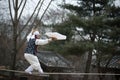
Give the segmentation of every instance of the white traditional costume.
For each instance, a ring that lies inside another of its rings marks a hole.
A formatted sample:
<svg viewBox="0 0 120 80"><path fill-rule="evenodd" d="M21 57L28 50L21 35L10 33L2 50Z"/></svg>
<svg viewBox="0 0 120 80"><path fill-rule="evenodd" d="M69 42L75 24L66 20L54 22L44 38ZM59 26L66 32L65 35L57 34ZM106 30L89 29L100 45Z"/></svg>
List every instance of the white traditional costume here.
<svg viewBox="0 0 120 80"><path fill-rule="evenodd" d="M44 45L48 43L50 43L48 42L52 39L39 39L35 38L35 35L39 35L41 34L37 31L35 31L32 35L32 31L27 37L27 45L24 56L26 60L30 63L30 66L24 71L30 74L32 74L32 72L34 69L39 71L39 73L43 73L43 69L42 69L38 59L36 55L37 51L37 46L40 45Z"/></svg>

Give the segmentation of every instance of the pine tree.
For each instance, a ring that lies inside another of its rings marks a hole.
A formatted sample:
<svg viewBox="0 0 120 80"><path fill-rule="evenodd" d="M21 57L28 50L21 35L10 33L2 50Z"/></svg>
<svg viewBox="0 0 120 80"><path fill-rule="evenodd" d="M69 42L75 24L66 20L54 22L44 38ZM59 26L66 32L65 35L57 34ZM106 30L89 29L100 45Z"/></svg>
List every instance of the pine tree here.
<svg viewBox="0 0 120 80"><path fill-rule="evenodd" d="M92 58L92 53L93 49L97 49L97 53L101 52L106 53L111 52L112 48L114 48L116 43L118 46L120 42L119 39L119 31L118 33L120 22L119 24L120 18L120 13L119 15L120 10L119 6L118 8L114 6L112 2L115 0L78 0L78 5L75 5L67 4L62 7L66 7L64 8L68 9L75 14L76 18L74 16L74 18L72 17L71 19L75 27L75 25L78 27L83 28L85 34L88 35L89 35L89 43L93 44L94 46L94 47L89 49L88 55L88 59L86 63L85 73L89 73L90 69L91 62ZM86 74L83 79L83 80L87 80L88 78L88 77ZM108 51L105 52L100 49L104 49L102 48L106 49L107 47ZM99 45L98 46L99 42L101 44L102 42L102 46L100 47L98 47ZM113 42L113 44L110 43ZM86 45L88 45L87 42ZM96 41L97 39L97 43ZM98 45L95 45L96 44ZM105 45L106 44L108 45Z"/></svg>

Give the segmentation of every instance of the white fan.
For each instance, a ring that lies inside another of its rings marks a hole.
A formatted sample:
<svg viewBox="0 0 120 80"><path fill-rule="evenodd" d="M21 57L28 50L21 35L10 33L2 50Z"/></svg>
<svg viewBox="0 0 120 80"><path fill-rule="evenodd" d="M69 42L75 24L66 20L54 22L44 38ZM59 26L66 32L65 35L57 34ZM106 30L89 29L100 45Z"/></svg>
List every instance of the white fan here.
<svg viewBox="0 0 120 80"><path fill-rule="evenodd" d="M45 35L47 35L49 37L54 37L58 40L66 40L66 36L57 32L46 32Z"/></svg>

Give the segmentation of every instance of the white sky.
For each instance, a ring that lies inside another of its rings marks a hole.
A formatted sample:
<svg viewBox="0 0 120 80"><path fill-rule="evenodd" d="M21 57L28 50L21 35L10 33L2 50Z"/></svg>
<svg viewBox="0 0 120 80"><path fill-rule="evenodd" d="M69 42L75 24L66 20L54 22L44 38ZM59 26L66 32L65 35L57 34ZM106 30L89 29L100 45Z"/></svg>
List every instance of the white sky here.
<svg viewBox="0 0 120 80"><path fill-rule="evenodd" d="M32 11L39 0L28 0L28 2L25 12L24 10L24 14L28 14L32 13ZM55 1L51 3L53 4L51 4L49 9L54 9L59 8L57 6L58 4L62 4L63 2L63 0L53 0ZM41 15L43 11L47 6L50 1L51 0L45 0L44 4L41 10ZM78 0L65 0L66 3L74 4L78 4L75 2ZM120 6L120 0L116 0L115 4L118 6Z"/></svg>
<svg viewBox="0 0 120 80"><path fill-rule="evenodd" d="M39 0L29 0L27 5L25 6L27 6L25 12L25 14L29 14L33 12L32 11L35 7L37 3ZM53 2L52 3L49 8L50 9L54 9L59 8L57 6L58 4L62 4L63 0L57 0ZM41 14L43 11L44 9L45 11L45 9L50 1L51 0L45 0L44 4L41 10ZM66 3L74 3L75 5L75 1L73 0L66 0Z"/></svg>
<svg viewBox="0 0 120 80"><path fill-rule="evenodd" d="M26 7L24 11L23 15L28 16L26 15L31 15L35 7L39 0L28 0ZM6 10L5 12L1 9L7 10L3 8L7 7L8 10L8 6L5 6L9 4L7 2L9 1L7 0L1 0L0 3L0 13L1 11L0 15L3 14L5 16L7 16L8 12ZM49 9L54 9L54 10L58 8L57 6L58 4L62 4L63 2L63 0L56 0L53 2L52 3ZM44 4L41 10L39 15L41 15L47 6L50 1L51 0L45 0ZM76 4L76 1L78 0L65 0L67 4L68 3ZM115 4L118 6L120 6L120 0L116 0ZM21 0L17 0L19 1ZM6 2L5 3L5 1L6 1ZM1 8L1 6L2 6L2 7Z"/></svg>
<svg viewBox="0 0 120 80"><path fill-rule="evenodd" d="M116 0L115 2L116 6L120 6L120 0Z"/></svg>

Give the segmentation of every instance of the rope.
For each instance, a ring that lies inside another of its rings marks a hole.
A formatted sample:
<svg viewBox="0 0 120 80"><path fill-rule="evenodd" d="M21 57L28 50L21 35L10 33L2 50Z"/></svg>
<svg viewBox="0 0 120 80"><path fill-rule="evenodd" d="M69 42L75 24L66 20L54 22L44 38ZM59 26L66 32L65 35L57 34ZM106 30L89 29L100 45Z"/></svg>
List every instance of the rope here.
<svg viewBox="0 0 120 80"><path fill-rule="evenodd" d="M7 69L0 69L0 71L9 72L18 73L23 74L27 74L33 76L45 76L49 77L49 75L47 74L41 74L37 72L33 72L32 74L27 73L24 71L11 70Z"/></svg>
<svg viewBox="0 0 120 80"><path fill-rule="evenodd" d="M55 75L82 75L80 76L85 75L110 75L108 76L116 75L120 75L120 74L107 73L45 73L43 74Z"/></svg>
<svg viewBox="0 0 120 80"><path fill-rule="evenodd" d="M108 75L109 76L120 75L120 74L108 73L62 73L52 72L54 73L49 72L45 72L41 75L94 75L92 76L97 75ZM0 71L13 72L17 73L21 73L25 74L27 72L14 70L4 69L0 69ZM37 72L33 72L33 75L38 75L40 73Z"/></svg>

